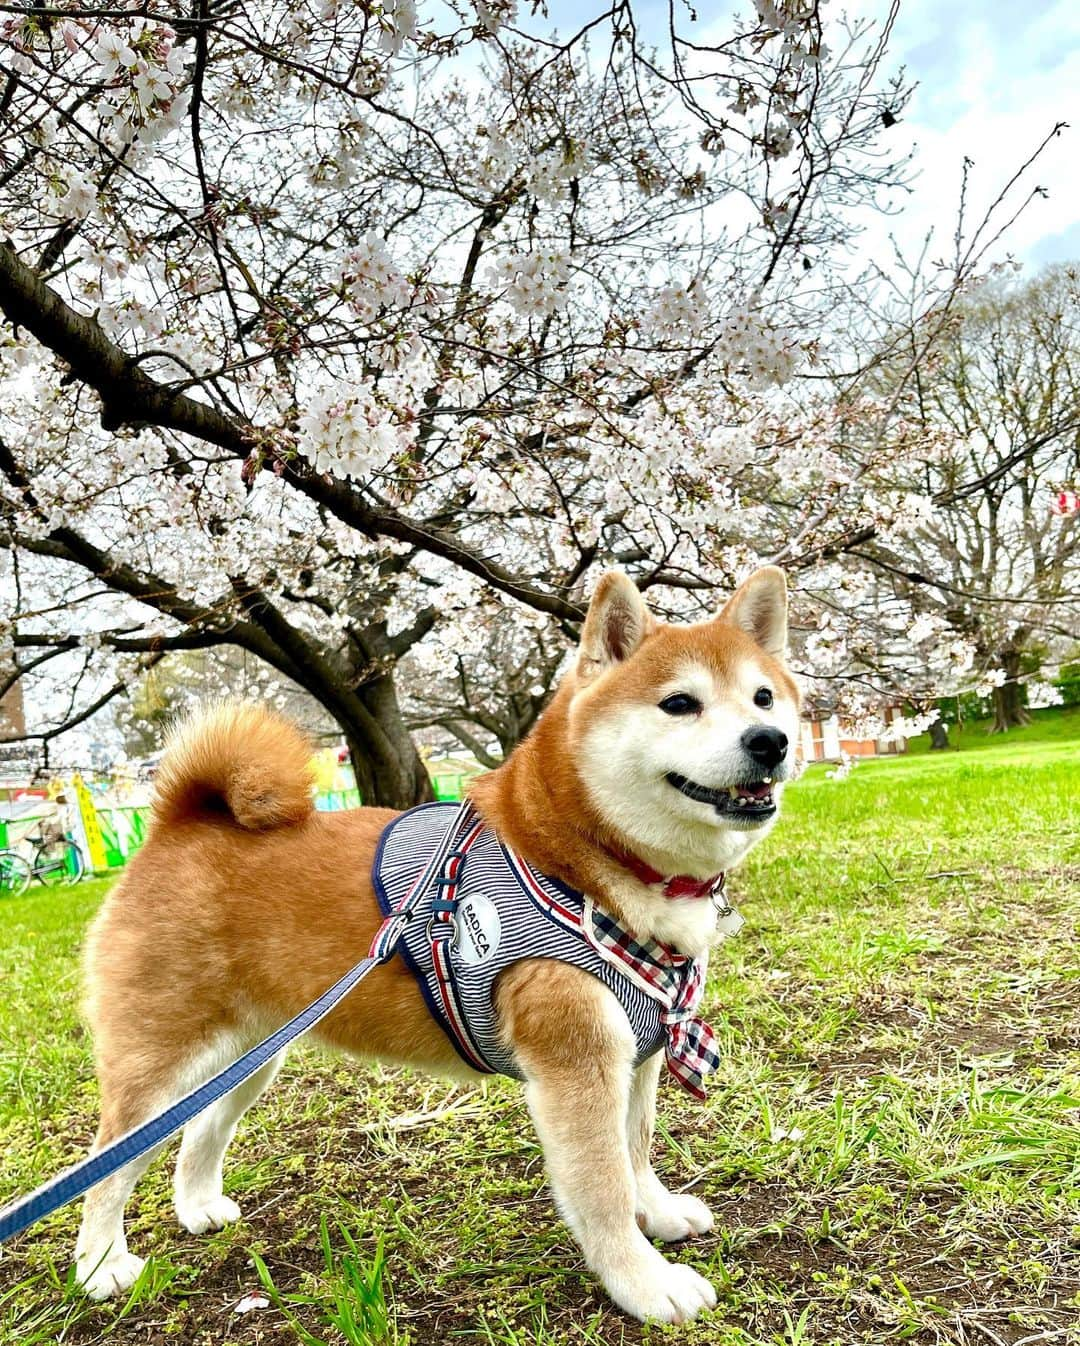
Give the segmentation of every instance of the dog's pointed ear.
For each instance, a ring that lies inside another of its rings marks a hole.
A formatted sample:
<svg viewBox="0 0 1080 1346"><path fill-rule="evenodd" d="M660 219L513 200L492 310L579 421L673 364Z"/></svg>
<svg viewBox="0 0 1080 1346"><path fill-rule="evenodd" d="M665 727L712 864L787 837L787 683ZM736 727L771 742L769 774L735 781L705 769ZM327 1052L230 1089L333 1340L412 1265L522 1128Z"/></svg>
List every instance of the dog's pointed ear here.
<svg viewBox="0 0 1080 1346"><path fill-rule="evenodd" d="M770 655L779 659L784 659L788 637L788 608L786 580L783 571L774 566L767 566L757 570L742 583L720 612L718 620L737 626L749 635Z"/></svg>
<svg viewBox="0 0 1080 1346"><path fill-rule="evenodd" d="M637 587L628 576L618 571L609 571L602 576L597 586L585 619L580 642L577 666L578 675L587 682L614 664L624 660L633 654L655 623Z"/></svg>

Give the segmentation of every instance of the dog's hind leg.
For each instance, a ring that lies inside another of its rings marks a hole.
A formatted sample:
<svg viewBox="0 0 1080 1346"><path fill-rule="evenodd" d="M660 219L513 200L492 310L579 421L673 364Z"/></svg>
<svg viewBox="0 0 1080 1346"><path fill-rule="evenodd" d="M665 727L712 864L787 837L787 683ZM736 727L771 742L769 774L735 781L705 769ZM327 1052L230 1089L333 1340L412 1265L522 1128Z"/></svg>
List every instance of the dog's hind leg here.
<svg viewBox="0 0 1080 1346"><path fill-rule="evenodd" d="M90 1189L84 1200L82 1219L76 1247L76 1276L90 1298L103 1299L124 1293L133 1286L144 1266L144 1260L129 1252L124 1229L124 1208L138 1180L164 1147L164 1143ZM151 1070L110 1069L103 1062L99 1066L102 1099L101 1118L93 1154L152 1117L161 1105L170 1101L170 1094L162 1094L161 1074Z"/></svg>
<svg viewBox="0 0 1080 1346"><path fill-rule="evenodd" d="M95 1152L142 1124L212 1076L243 1050L235 1032L219 1031L208 1046L178 1059L176 1045L159 1036L153 1049L147 1037L136 1045L125 1041L126 1050L121 1050L114 1021L109 1050L98 1057L102 1104L101 1120L94 1148ZM76 1250L76 1278L92 1298L103 1299L126 1292L135 1283L145 1262L128 1251L124 1225L124 1208L138 1180L165 1145L161 1145L97 1185L86 1196ZM263 1077L259 1090L246 1096L249 1103L271 1079L277 1058L256 1074ZM209 1152L205 1146L194 1149L196 1154ZM227 1131L229 1135L239 1115L238 1111ZM223 1154L227 1138L219 1146ZM220 1175L220 1153L216 1168ZM201 1118L190 1124L197 1128Z"/></svg>
<svg viewBox="0 0 1080 1346"><path fill-rule="evenodd" d="M283 1050L234 1090L190 1122L185 1129L176 1168L174 1189L176 1213L180 1224L191 1233L196 1234L218 1229L240 1217L240 1207L223 1193L223 1163L225 1154L241 1116L273 1082L286 1054Z"/></svg>
<svg viewBox="0 0 1080 1346"><path fill-rule="evenodd" d="M638 1223L647 1237L669 1242L685 1239L709 1231L713 1225L713 1217L707 1206L696 1197L688 1194L673 1193L664 1186L652 1167L650 1155L654 1131L656 1090L664 1058L663 1050L659 1050L634 1071L628 1106L627 1132L637 1194L636 1211Z"/></svg>
<svg viewBox="0 0 1080 1346"><path fill-rule="evenodd" d="M128 1251L123 1220L125 1206L139 1178L164 1146L163 1145L102 1182L87 1194L76 1249L76 1274L78 1282L91 1298L99 1300L125 1293L136 1282L146 1261ZM99 1141L95 1148L100 1148L108 1141Z"/></svg>

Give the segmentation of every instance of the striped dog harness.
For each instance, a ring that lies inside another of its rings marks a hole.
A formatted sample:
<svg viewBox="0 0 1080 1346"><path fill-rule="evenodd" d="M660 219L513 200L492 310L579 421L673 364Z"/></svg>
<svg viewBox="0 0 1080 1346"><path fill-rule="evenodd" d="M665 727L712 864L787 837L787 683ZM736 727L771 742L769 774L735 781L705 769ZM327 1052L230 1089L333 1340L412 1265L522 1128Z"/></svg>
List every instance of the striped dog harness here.
<svg viewBox="0 0 1080 1346"><path fill-rule="evenodd" d="M477 1071L524 1078L511 1049L499 1033L494 1004L495 982L501 972L522 959L550 958L583 968L607 986L625 1011L637 1044L637 1065L664 1046L669 1069L689 1092L704 1099L703 1076L715 1070L719 1062L716 1040L709 1026L695 1014L703 989L703 964L652 940L638 940L584 895L533 868L498 838L469 804L425 804L399 815L382 831L371 874L384 922L371 947L374 956L402 921L405 933L398 946L416 979L430 1011L464 1061ZM430 897L419 890L430 884Z"/></svg>

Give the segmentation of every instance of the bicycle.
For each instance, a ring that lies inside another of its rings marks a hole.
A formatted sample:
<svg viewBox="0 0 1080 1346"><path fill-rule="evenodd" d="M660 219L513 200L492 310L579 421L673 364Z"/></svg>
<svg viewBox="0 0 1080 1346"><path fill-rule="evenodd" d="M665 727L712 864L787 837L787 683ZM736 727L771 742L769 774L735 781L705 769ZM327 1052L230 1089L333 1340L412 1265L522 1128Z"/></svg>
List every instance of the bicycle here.
<svg viewBox="0 0 1080 1346"><path fill-rule="evenodd" d="M79 846L68 838L46 841L41 837L28 837L27 842L35 847L32 863L16 850L0 850L0 897L19 896L27 890L33 878L49 888L77 883L85 874L85 862Z"/></svg>

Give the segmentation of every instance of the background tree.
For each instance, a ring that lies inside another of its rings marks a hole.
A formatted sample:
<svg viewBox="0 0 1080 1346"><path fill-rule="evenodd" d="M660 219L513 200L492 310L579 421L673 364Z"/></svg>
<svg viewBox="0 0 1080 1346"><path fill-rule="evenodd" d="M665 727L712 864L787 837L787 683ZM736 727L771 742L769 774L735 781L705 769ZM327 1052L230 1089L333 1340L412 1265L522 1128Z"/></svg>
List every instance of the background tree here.
<svg viewBox="0 0 1080 1346"><path fill-rule="evenodd" d="M118 724L124 754L131 758L147 757L158 753L171 724L180 715L213 697L254 698L267 701L301 725L314 741L336 742L341 734L336 724L300 689L279 679L268 665L235 646L227 645L219 648L169 654L137 680L124 703L124 713Z"/></svg>
<svg viewBox="0 0 1080 1346"><path fill-rule="evenodd" d="M991 679L996 731L1024 722L1024 661L1037 645L1059 645L1080 629L1080 529L1076 510L1060 510L1058 496L1080 476L1080 278L1075 268L1063 266L1019 286L1002 279L975 292L954 310L948 329L905 390L899 411L936 447L932 456L900 460L877 478L882 489L922 501L910 528L878 534L851 554L881 574L884 587L915 613L916 649L944 635L964 637L973 645L976 668Z"/></svg>
<svg viewBox="0 0 1080 1346"><path fill-rule="evenodd" d="M441 624L432 639L419 644L402 666L402 684L405 689L406 721L411 730L440 730L446 741L471 753L483 767L496 767L532 727L547 702L566 663L572 642L572 633L544 619L531 621L514 620L503 606L493 606L487 623L474 619L466 625L452 621Z"/></svg>

